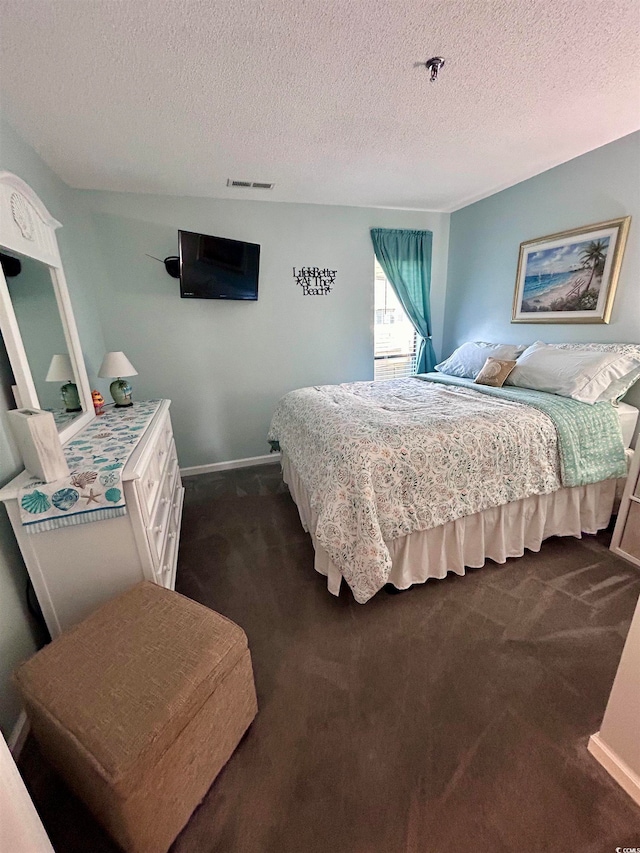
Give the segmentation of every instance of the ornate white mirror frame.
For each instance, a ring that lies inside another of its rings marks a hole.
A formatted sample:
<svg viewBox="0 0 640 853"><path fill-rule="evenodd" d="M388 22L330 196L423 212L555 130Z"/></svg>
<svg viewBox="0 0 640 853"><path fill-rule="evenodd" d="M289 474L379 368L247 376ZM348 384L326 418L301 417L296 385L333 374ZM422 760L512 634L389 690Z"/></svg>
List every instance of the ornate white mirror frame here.
<svg viewBox="0 0 640 853"><path fill-rule="evenodd" d="M90 387L55 232L62 225L54 219L34 191L19 177L9 172L0 171L0 249L40 261L49 268L55 296L82 409L78 416L58 430L62 444L69 440L89 423L95 416ZM21 407L39 408L39 399L4 273L0 269L0 328L14 375Z"/></svg>

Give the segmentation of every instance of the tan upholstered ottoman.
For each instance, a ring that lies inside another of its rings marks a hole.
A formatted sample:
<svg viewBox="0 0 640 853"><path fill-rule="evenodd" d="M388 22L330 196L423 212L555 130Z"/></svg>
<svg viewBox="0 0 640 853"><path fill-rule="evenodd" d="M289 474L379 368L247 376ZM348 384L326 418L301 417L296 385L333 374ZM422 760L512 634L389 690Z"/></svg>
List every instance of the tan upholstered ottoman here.
<svg viewBox="0 0 640 853"><path fill-rule="evenodd" d="M23 697L30 723L43 753L119 844L130 853L155 853L166 851L233 752L257 712L251 660L244 632L228 619L176 593L145 581L108 603L46 647L17 669L15 679Z"/></svg>

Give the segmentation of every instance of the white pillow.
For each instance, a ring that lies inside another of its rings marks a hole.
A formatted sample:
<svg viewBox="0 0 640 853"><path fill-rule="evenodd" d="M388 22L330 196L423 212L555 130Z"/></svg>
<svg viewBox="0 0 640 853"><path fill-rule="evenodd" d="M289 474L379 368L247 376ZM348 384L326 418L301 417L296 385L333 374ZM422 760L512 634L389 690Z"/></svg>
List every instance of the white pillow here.
<svg viewBox="0 0 640 853"><path fill-rule="evenodd" d="M597 402L614 400L625 377L635 374L640 368L640 356L621 354L615 351L606 352L578 347L567 349L536 342L518 358L516 366L507 379L506 384L557 394L590 404Z"/></svg>
<svg viewBox="0 0 640 853"><path fill-rule="evenodd" d="M488 357L503 360L516 360L526 347L520 345L500 344L481 342L466 342L456 349L448 359L435 366L435 370L452 376L475 379L483 367Z"/></svg>

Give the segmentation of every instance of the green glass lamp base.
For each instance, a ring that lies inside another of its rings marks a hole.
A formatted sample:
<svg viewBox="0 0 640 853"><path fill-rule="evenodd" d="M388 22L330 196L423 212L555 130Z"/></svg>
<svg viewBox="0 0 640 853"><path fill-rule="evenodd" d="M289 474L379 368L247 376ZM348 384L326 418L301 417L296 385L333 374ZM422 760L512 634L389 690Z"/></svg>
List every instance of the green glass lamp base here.
<svg viewBox="0 0 640 853"><path fill-rule="evenodd" d="M132 391L132 386L124 379L118 378L110 384L110 392L115 404L115 407L120 408L128 407L132 406L132 401L131 397Z"/></svg>
<svg viewBox="0 0 640 853"><path fill-rule="evenodd" d="M72 382L69 382L62 386L60 390L62 399L67 413L78 412L82 411L82 409L76 384Z"/></svg>

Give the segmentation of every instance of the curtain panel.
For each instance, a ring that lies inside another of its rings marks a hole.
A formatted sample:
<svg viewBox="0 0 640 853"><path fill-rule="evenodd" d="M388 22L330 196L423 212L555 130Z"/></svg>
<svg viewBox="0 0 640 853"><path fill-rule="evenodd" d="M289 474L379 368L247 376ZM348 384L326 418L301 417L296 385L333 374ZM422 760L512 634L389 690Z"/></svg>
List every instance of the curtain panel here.
<svg viewBox="0 0 640 853"><path fill-rule="evenodd" d="M432 330L431 325L430 298L432 248L432 232L421 230L375 228L370 231L376 257L399 300L414 326L419 337L419 344L416 356L416 373L428 372L433 370L436 360L431 339Z"/></svg>

